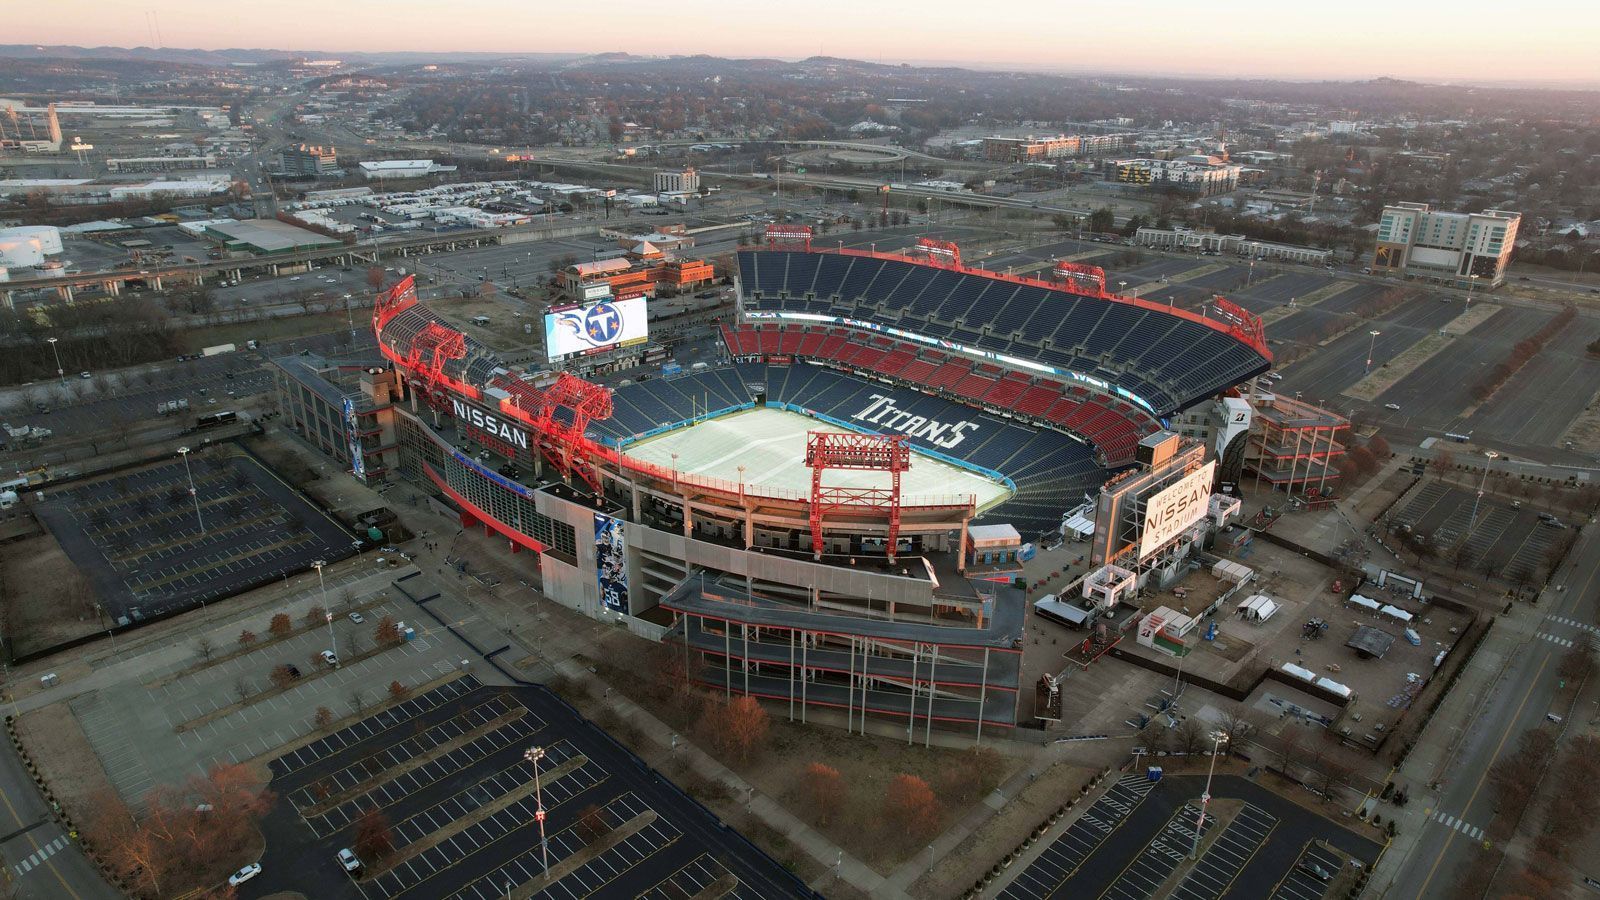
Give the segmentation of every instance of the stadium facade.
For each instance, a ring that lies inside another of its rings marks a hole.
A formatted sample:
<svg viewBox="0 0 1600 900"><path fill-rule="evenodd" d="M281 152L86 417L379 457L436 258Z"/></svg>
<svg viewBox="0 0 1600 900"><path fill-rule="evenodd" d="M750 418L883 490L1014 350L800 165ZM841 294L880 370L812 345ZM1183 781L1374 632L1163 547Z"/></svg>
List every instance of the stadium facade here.
<svg viewBox="0 0 1600 900"><path fill-rule="evenodd" d="M1206 316L1114 296L1084 285L1105 275L1068 264L1051 279L1018 278L963 267L955 247L927 241L917 256L811 249L804 236L776 231L767 247L738 253L739 315L721 326L726 358L712 365L607 389L563 372L528 372L511 367L418 302L409 278L380 298L373 320L389 381L359 366L356 393L308 386L330 368L279 361L280 393L303 406L328 407L285 420L302 433L354 411L349 435L374 441L385 468L427 488L470 525L505 539L509 553L533 552L543 594L578 611L681 646L697 679L719 691L767 697L801 720L827 707L854 729L882 716L904 721L908 737L928 738L934 725L983 731L1015 726L1027 601L1012 579L1033 541L1059 534L1063 514L1091 499L1113 472L1139 466L1140 445L1173 413L1263 372L1270 364L1259 321L1219 298ZM771 483L741 462L736 478L717 477L674 456L671 466L648 461L635 448L670 433L692 448L698 425L777 408L819 423L792 455L804 461L811 490ZM974 495L903 496L901 478L932 458L1005 486L982 505ZM1112 562L1134 568L1150 548L1114 548Z"/></svg>

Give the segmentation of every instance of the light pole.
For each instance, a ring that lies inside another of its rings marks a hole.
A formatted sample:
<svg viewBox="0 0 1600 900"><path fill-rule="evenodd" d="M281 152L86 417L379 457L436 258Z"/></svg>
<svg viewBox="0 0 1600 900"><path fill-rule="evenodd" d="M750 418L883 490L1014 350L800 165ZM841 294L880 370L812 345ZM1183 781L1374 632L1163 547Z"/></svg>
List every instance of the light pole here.
<svg viewBox="0 0 1600 900"><path fill-rule="evenodd" d="M542 791L539 772L539 763L546 755L544 748L535 746L525 751L524 758L533 766L536 790L536 818L539 828L541 842L542 862L545 875L548 876L548 846L545 834L545 823L546 813L542 803Z"/></svg>
<svg viewBox="0 0 1600 900"><path fill-rule="evenodd" d="M1220 745L1228 736L1224 731L1213 732L1212 737L1214 742L1205 789L1201 797L1201 808L1196 824L1195 833L1190 855L1191 860L1196 859L1198 855L1198 848L1211 795L1210 790L1217 752Z"/></svg>
<svg viewBox="0 0 1600 900"><path fill-rule="evenodd" d="M1480 276L1476 272L1469 275L1469 288L1465 303L1465 310L1470 310L1470 304L1472 297L1473 290L1477 281Z"/></svg>
<svg viewBox="0 0 1600 900"><path fill-rule="evenodd" d="M1382 333L1377 330L1369 330L1370 337L1369 342L1369 352L1366 361L1366 366L1365 373L1369 374L1373 360L1375 345L1375 338Z"/></svg>
<svg viewBox="0 0 1600 900"><path fill-rule="evenodd" d="M179 455L183 458L187 480L189 485L189 492L194 504L197 520L198 530L204 531L203 519L195 485L192 478L192 473L187 458L190 450L187 446L178 448Z"/></svg>
<svg viewBox="0 0 1600 900"><path fill-rule="evenodd" d="M1126 296L1126 290L1127 282L1124 280L1119 280L1118 284L1119 286L1119 296Z"/></svg>
<svg viewBox="0 0 1600 900"><path fill-rule="evenodd" d="M1475 527L1480 504L1485 492L1485 486L1490 464L1499 456L1498 451L1489 450L1484 452L1490 463L1486 464L1480 482L1480 486L1476 494L1471 518L1469 526L1469 534Z"/></svg>
<svg viewBox="0 0 1600 900"><path fill-rule="evenodd" d="M51 347L54 360L57 367L58 378L63 385L65 384L64 377L64 370L60 362L57 346L58 338L50 336L47 340Z"/></svg>

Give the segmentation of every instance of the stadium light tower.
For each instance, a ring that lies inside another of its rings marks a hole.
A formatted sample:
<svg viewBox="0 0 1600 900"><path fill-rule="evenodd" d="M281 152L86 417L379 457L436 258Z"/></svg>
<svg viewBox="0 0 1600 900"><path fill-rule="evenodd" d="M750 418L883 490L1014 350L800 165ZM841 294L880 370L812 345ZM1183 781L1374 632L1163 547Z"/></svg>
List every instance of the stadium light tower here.
<svg viewBox="0 0 1600 900"><path fill-rule="evenodd" d="M1475 528L1480 504L1485 493L1486 480L1490 466L1499 456L1499 452L1492 450L1486 450L1485 455L1489 461L1485 466L1480 482L1480 486L1476 494L1469 526L1469 533Z"/></svg>
<svg viewBox="0 0 1600 900"><path fill-rule="evenodd" d="M1127 281L1123 280L1118 280L1119 290L1119 295L1126 296L1126 291Z"/></svg>
<svg viewBox="0 0 1600 900"><path fill-rule="evenodd" d="M1377 330L1369 330L1370 337L1369 342L1369 352L1366 361L1365 373L1370 373L1375 347L1375 338L1382 333Z"/></svg>
<svg viewBox="0 0 1600 900"><path fill-rule="evenodd" d="M61 364L57 347L58 338L50 336L47 340L51 347L53 356L57 367L58 378L63 385L65 384L64 375L64 370Z"/></svg>
<svg viewBox="0 0 1600 900"><path fill-rule="evenodd" d="M1214 742L1205 789L1201 796L1201 809L1196 823L1194 839L1189 857L1192 861L1197 858L1202 829L1206 820L1206 814L1211 796L1210 791L1216 756L1221 743L1229 737L1225 732L1220 730L1213 732L1212 737Z"/></svg>
<svg viewBox="0 0 1600 900"><path fill-rule="evenodd" d="M183 460L190 494L194 504L197 520L197 525L200 531L204 531L203 519L195 485L192 478L192 473L187 458L191 448L185 446L177 449Z"/></svg>
<svg viewBox="0 0 1600 900"><path fill-rule="evenodd" d="M536 746L530 748L524 753L524 757L533 767L536 792L536 819L540 833L542 862L545 875L548 876L548 845L545 835L545 826L546 812L542 802L542 791L539 772L539 762L546 757L546 749Z"/></svg>

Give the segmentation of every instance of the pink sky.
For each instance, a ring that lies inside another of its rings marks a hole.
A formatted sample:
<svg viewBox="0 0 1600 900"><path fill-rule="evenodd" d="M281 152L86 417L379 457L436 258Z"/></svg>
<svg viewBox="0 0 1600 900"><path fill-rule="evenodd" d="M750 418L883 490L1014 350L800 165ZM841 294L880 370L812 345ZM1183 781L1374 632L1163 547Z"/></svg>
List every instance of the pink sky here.
<svg viewBox="0 0 1600 900"><path fill-rule="evenodd" d="M159 44L170 47L429 51L704 53L723 56L803 57L819 53L889 62L912 60L1060 70L1363 79L1377 76L1478 81L1558 81L1600 83L1600 12L1572 0L1522 0L1516 3L1463 0L1408 3L1391 0L1345 0L1341 4L1279 3L1224 5L1172 0L1096 4L955 2L951 0L813 0L801 5L755 0L703 0L607 5L536 0L289 0L239 4L177 0L146 4L93 0L10 3L3 42L123 46L156 45L148 10L159 10Z"/></svg>

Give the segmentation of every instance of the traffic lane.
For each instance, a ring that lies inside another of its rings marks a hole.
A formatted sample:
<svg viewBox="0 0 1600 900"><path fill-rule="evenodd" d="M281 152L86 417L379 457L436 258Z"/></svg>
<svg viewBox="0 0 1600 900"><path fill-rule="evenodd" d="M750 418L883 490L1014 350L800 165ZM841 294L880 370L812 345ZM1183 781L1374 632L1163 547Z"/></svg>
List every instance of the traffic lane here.
<svg viewBox="0 0 1600 900"><path fill-rule="evenodd" d="M1480 794L1492 766L1507 749L1516 750L1512 737L1543 724L1556 688L1548 674L1557 649L1546 641L1534 639L1531 651L1516 652L1505 677L1511 697L1519 696L1516 688L1527 682L1515 708L1508 702L1486 702L1487 723L1470 722L1463 726L1470 729L1468 743L1454 761L1453 769L1468 775L1452 785L1447 772L1447 786L1437 808L1464 810L1466 820L1485 824L1493 818L1493 794ZM1411 854L1420 864L1403 868L1397 896L1422 898L1437 878L1446 878L1462 864L1470 843L1453 829L1432 829L1425 825L1424 837ZM1600 543L1588 528L1568 558L1566 575L1552 582L1568 586L1553 614L1586 620L1593 617L1597 603L1593 591L1600 576ZM1450 886L1440 881L1440 890L1448 890Z"/></svg>
<svg viewBox="0 0 1600 900"><path fill-rule="evenodd" d="M0 754L0 804L5 808L0 820L7 838L0 845L0 857L13 868L8 879L21 897L57 900L64 896L75 898L116 898L121 896L102 880L75 844L70 842L58 850L46 854L45 848L65 838L59 827L49 815L49 809L13 747L7 742ZM19 872L16 867L30 859L42 857L39 863L28 866L26 871Z"/></svg>

